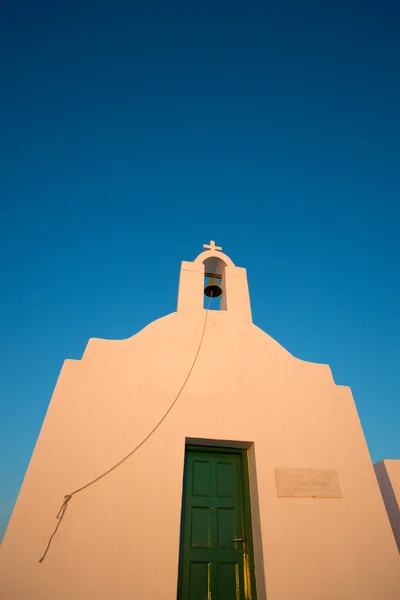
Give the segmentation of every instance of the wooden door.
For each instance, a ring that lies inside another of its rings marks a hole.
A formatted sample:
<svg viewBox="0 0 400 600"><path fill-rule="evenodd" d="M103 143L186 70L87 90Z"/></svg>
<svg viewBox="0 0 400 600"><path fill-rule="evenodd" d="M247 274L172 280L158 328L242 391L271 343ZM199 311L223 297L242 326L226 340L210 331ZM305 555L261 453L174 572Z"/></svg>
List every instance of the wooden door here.
<svg viewBox="0 0 400 600"><path fill-rule="evenodd" d="M188 447L186 452L180 557L180 573L178 595L178 600L255 600L251 524L246 454L242 451L201 447Z"/></svg>

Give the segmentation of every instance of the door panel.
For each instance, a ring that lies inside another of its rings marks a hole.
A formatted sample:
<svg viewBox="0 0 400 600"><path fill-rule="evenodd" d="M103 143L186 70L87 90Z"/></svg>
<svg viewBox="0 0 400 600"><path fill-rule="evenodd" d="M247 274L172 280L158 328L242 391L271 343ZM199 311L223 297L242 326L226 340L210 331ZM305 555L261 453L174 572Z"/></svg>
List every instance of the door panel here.
<svg viewBox="0 0 400 600"><path fill-rule="evenodd" d="M189 580L189 593L188 597L192 600L208 600L209 596L208 597L209 582L211 579L211 564L207 562L197 562L193 561L190 563Z"/></svg>
<svg viewBox="0 0 400 600"><path fill-rule="evenodd" d="M217 598L228 598L234 600L240 600L241 597L240 592L239 571L239 567L238 563L229 563L219 562L217 566Z"/></svg>
<svg viewBox="0 0 400 600"><path fill-rule="evenodd" d="M180 559L180 571L178 600L250 600L255 598L249 585L249 548L251 551L251 532L246 526L245 509L250 510L244 504L244 499L248 497L248 490L245 486L246 478L243 471L247 466L241 451L189 447L186 452Z"/></svg>

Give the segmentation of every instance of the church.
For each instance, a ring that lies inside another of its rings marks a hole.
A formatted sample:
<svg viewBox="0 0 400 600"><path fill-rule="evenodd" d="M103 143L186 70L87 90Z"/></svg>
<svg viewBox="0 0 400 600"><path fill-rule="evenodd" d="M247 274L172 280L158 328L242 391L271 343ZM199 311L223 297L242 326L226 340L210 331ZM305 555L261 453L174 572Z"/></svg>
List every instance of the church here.
<svg viewBox="0 0 400 600"><path fill-rule="evenodd" d="M192 262L182 261L176 312L157 320L126 340L90 339L81 359L64 362L0 551L0 597L4 600L396 600L400 599L400 557L350 388L336 384L329 366L299 360L253 323L246 269L239 267L212 241Z"/></svg>

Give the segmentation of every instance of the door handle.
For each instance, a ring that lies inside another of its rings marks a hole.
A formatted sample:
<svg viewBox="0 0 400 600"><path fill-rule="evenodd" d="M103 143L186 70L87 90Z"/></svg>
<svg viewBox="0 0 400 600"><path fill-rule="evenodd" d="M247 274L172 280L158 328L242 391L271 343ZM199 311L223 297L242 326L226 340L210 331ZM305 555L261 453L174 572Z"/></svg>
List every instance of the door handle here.
<svg viewBox="0 0 400 600"><path fill-rule="evenodd" d="M243 542L246 540L243 538L237 538L232 540L234 541L232 542Z"/></svg>

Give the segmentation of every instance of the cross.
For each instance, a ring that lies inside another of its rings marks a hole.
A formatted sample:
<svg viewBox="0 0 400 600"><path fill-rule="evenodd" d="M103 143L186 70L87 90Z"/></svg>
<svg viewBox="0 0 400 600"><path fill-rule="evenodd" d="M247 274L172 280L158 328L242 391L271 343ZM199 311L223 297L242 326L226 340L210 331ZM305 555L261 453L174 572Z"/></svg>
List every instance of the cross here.
<svg viewBox="0 0 400 600"><path fill-rule="evenodd" d="M203 245L203 249L213 251L222 251L222 247L217 246L215 245L215 241L211 240L210 243L211 244L205 244Z"/></svg>

